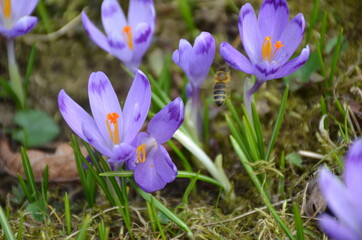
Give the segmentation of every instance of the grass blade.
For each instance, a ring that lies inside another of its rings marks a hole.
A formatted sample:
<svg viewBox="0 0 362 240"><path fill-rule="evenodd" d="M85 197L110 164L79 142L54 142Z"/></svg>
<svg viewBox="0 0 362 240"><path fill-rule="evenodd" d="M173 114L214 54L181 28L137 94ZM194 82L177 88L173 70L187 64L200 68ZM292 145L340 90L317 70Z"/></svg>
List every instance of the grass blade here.
<svg viewBox="0 0 362 240"><path fill-rule="evenodd" d="M299 209L296 203L293 203L293 208L294 218L297 234L297 240L304 240L303 224Z"/></svg>
<svg viewBox="0 0 362 240"><path fill-rule="evenodd" d="M269 142L269 143L266 155L265 160L268 161L270 160L270 156L276 141L281 125L285 111L288 97L289 89L289 85L287 85L285 90L284 91L280 108L279 109L278 115L275 123L274 126L271 138Z"/></svg>
<svg viewBox="0 0 362 240"><path fill-rule="evenodd" d="M71 233L71 221L70 204L68 196L68 194L66 191L64 198L65 219L66 225L67 234L70 235Z"/></svg>
<svg viewBox="0 0 362 240"><path fill-rule="evenodd" d="M88 215L87 215L81 226L80 230L77 236L76 240L82 240L86 239L87 231L87 229L91 221L91 217Z"/></svg>
<svg viewBox="0 0 362 240"><path fill-rule="evenodd" d="M153 202L155 207L159 210L171 220L184 230L187 234L190 239L194 239L194 236L190 229L186 224L185 222L184 222L179 218L171 211L160 202L156 199L150 194L145 192L141 189L138 187L134 181L130 179L130 182L131 184L141 197L145 199L147 202L151 203L152 200Z"/></svg>
<svg viewBox="0 0 362 240"><path fill-rule="evenodd" d="M22 162L23 166L27 181L29 184L30 190L30 194L35 197L33 198L36 200L38 200L38 193L36 187L35 181L32 168L27 155L26 150L22 147L21 146L21 150Z"/></svg>
<svg viewBox="0 0 362 240"><path fill-rule="evenodd" d="M253 170L249 164L247 159L245 155L241 149L238 145L235 139L231 136L230 137L232 144L232 145L238 156L244 168L253 182L259 192L262 199L270 212L285 234L290 238L288 239L294 239L294 237L290 230L288 228L275 210L270 201L266 193L260 183L256 175Z"/></svg>
<svg viewBox="0 0 362 240"><path fill-rule="evenodd" d="M42 196L44 200L45 201L47 202L48 185L49 172L48 171L48 164L46 164L46 166L44 170L43 179L41 183Z"/></svg>
<svg viewBox="0 0 362 240"><path fill-rule="evenodd" d="M333 57L331 65L331 69L327 84L327 95L330 96L332 95L331 91L332 91L334 75L337 68L338 61L339 59L342 42L343 36L343 28L341 28L339 32L337 43L334 50Z"/></svg>
<svg viewBox="0 0 362 240"><path fill-rule="evenodd" d="M11 229L9 224L2 207L0 205L0 223L5 234L6 238L6 239L11 240L15 240L15 237Z"/></svg>
<svg viewBox="0 0 362 240"><path fill-rule="evenodd" d="M25 78L24 87L26 94L28 91L28 90L30 83L30 77L32 73L34 65L36 53L36 43L34 43L32 47L28 62L28 64L26 70Z"/></svg>
<svg viewBox="0 0 362 240"><path fill-rule="evenodd" d="M150 202L152 214L158 228L161 235L161 238L164 240L166 240L163 230L162 226L159 220L155 207L154 202L154 198L151 198L151 202Z"/></svg>

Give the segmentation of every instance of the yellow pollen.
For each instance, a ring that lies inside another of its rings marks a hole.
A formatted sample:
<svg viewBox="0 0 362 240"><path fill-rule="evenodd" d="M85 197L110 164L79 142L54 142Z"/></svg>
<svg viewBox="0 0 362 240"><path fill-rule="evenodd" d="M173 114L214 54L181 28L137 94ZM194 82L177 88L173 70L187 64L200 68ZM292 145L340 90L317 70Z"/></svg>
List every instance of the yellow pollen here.
<svg viewBox="0 0 362 240"><path fill-rule="evenodd" d="M262 46L262 59L265 61L269 61L269 63L274 56L275 56L277 51L282 47L284 47L284 46L281 41L277 41L274 45L274 52L272 51L273 47L272 45L271 38L270 36L266 36L264 40Z"/></svg>
<svg viewBox="0 0 362 240"><path fill-rule="evenodd" d="M140 162L142 163L146 161L146 145L144 144L142 144L138 146L136 150L137 154L137 159L136 163L140 163Z"/></svg>
<svg viewBox="0 0 362 240"><path fill-rule="evenodd" d="M127 25L122 29L122 33L125 40L127 44L131 51L133 51L133 41L132 30L131 26Z"/></svg>
<svg viewBox="0 0 362 240"><path fill-rule="evenodd" d="M273 53L273 57L274 57L276 53L279 48L284 47L284 46L281 41L277 41L274 46L275 48Z"/></svg>
<svg viewBox="0 0 362 240"><path fill-rule="evenodd" d="M108 113L106 118L106 122L107 130L111 139L112 143L115 144L119 144L120 142L119 131L117 118L118 120L119 116L117 113L113 112L114 113ZM111 126L111 125L113 125L113 132Z"/></svg>
<svg viewBox="0 0 362 240"><path fill-rule="evenodd" d="M271 37L266 37L263 42L262 47L262 59L265 60L270 61L271 59L272 48Z"/></svg>
<svg viewBox="0 0 362 240"><path fill-rule="evenodd" d="M11 0L1 0L1 2L0 2L2 6L3 14L6 19L9 19L11 16Z"/></svg>

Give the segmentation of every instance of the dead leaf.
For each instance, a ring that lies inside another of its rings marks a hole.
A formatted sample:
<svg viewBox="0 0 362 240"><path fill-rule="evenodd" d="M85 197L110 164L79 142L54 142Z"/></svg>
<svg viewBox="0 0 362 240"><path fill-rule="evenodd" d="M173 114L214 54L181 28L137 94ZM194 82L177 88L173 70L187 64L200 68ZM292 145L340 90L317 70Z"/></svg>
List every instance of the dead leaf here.
<svg viewBox="0 0 362 240"><path fill-rule="evenodd" d="M34 177L36 181L41 181L46 164L48 165L49 175L49 181L54 182L65 182L74 181L79 179L77 168L75 163L74 154L72 147L67 143L61 143L57 145L54 153L51 153L39 150L27 150L27 154L34 173ZM12 176L17 177L18 172L24 179L25 177L23 166L22 163L21 153L18 152L14 153L10 148L8 143L6 139L2 139L0 142L0 164L5 171ZM86 148L81 148L82 154L87 154Z"/></svg>

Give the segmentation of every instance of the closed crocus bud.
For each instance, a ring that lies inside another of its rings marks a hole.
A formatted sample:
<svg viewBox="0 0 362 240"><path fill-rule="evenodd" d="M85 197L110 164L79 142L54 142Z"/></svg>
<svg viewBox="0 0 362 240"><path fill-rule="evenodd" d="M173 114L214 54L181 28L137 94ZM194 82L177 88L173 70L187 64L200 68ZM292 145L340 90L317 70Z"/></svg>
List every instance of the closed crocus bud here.
<svg viewBox="0 0 362 240"><path fill-rule="evenodd" d="M178 49L174 51L172 58L175 63L184 71L193 89L196 88L200 88L207 76L214 59L215 53L215 41L213 37L210 33L206 32L202 32L195 40L194 47L187 41L183 39L180 40Z"/></svg>

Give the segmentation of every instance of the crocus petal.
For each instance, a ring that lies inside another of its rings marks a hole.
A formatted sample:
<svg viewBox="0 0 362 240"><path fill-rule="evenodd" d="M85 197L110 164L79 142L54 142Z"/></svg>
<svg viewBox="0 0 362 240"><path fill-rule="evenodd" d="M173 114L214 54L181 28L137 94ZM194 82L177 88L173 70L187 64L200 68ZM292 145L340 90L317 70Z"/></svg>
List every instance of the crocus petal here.
<svg viewBox="0 0 362 240"><path fill-rule="evenodd" d="M133 146L137 146L137 147L143 143L147 142L147 138L148 140L150 137L148 133L144 132L140 132L134 139L132 143L130 144ZM126 162L126 166L127 170L135 170L136 166L137 166L136 162L137 160L137 156L135 155L134 157L130 159Z"/></svg>
<svg viewBox="0 0 362 240"><path fill-rule="evenodd" d="M163 188L166 184L166 182L162 180L162 179L158 173L157 173L154 162L154 158L153 153L149 153L147 157L145 162L138 163L134 172L134 178L139 187L146 192L150 193L151 192L157 191Z"/></svg>
<svg viewBox="0 0 362 240"><path fill-rule="evenodd" d="M153 0L130 0L130 3L128 13L128 21L132 28L136 28L139 23L146 23L150 24L151 32L153 32L155 25L155 15L156 17Z"/></svg>
<svg viewBox="0 0 362 240"><path fill-rule="evenodd" d="M289 12L287 2L284 0L265 0L262 5L259 12L258 19L258 24L262 38L269 36L275 41L279 40L280 35L285 28L288 22L289 16Z"/></svg>
<svg viewBox="0 0 362 240"><path fill-rule="evenodd" d="M9 38L21 36L28 33L29 32L35 27L38 21L37 17L29 16L24 16L15 22L11 29L6 29L8 28L0 26L0 33Z"/></svg>
<svg viewBox="0 0 362 240"><path fill-rule="evenodd" d="M139 23L134 31L134 46L132 60L133 64L132 65L137 68L139 67L142 58L144 54L148 48L151 42L153 33L151 28L149 24L145 23Z"/></svg>
<svg viewBox="0 0 362 240"><path fill-rule="evenodd" d="M287 26L284 30L281 35L280 40L284 46L277 51L274 60L278 61L282 66L293 54L298 47L302 40L304 32L305 26L305 21L303 15L304 14L299 13L289 22Z"/></svg>
<svg viewBox="0 0 362 240"><path fill-rule="evenodd" d="M353 199L357 199L359 205L359 203L362 198L362 143L362 139L359 139L354 142L351 145L346 156L345 171L344 180L345 178L346 185L351 194L352 196L353 194ZM362 216L362 209L359 215Z"/></svg>
<svg viewBox="0 0 362 240"><path fill-rule="evenodd" d="M127 144L133 140L141 128L147 116L148 111L150 106L151 96L151 91L150 84L147 78L141 70L137 70L133 83L128 93L124 106L124 131L121 137Z"/></svg>
<svg viewBox="0 0 362 240"><path fill-rule="evenodd" d="M303 66L307 61L309 57L310 51L310 49L308 45L302 50L301 55L289 61L282 66L277 73L273 76L274 78L275 79L290 75L291 74L293 73Z"/></svg>
<svg viewBox="0 0 362 240"><path fill-rule="evenodd" d="M151 136L155 138L161 144L169 140L177 129L181 126L184 118L184 105L181 99L179 97L167 105L154 116L150 121L148 125L148 129L147 129Z"/></svg>
<svg viewBox="0 0 362 240"><path fill-rule="evenodd" d="M220 44L220 54L226 63L231 67L240 71L242 71L249 74L253 74L254 72L254 68L249 59L247 58L241 53L229 44L226 42L224 42Z"/></svg>
<svg viewBox="0 0 362 240"><path fill-rule="evenodd" d="M95 126L95 122L93 118L81 107L72 99L68 96L64 90L61 90L58 96L58 105L60 112L62 115L64 119L72 130L81 138L87 142L87 138L83 135L82 125L88 126L89 125L92 131L96 132L98 131L97 127L93 127Z"/></svg>
<svg viewBox="0 0 362 240"><path fill-rule="evenodd" d="M353 206L353 202L351 200L351 196L349 192L339 179L335 176L327 169L323 168L320 172L318 178L319 185L327 203L330 208L339 220L345 223L357 232L360 227L359 223L357 214L358 214Z"/></svg>
<svg viewBox="0 0 362 240"><path fill-rule="evenodd" d="M156 170L158 174L164 182L168 183L174 181L177 175L177 169L166 150L162 145L158 145L158 147L156 151L153 159Z"/></svg>
<svg viewBox="0 0 362 240"><path fill-rule="evenodd" d="M99 47L108 52L110 52L110 48L106 37L89 19L83 10L82 15L82 22L85 30L94 43L96 43Z"/></svg>
<svg viewBox="0 0 362 240"><path fill-rule="evenodd" d="M95 120L99 130L104 138L107 139L107 143L111 145L111 140L108 132L106 123L107 119L107 114L111 113L115 113L119 115L118 121L119 133L122 133L122 128L123 124L122 119L122 114L118 99L112 86L107 76L102 72L95 72L90 75L88 86L88 90L90 105L92 112L92 114Z"/></svg>
<svg viewBox="0 0 362 240"><path fill-rule="evenodd" d="M38 0L23 0L22 2L18 0L16 2L16 4L12 4L13 10L13 18L16 19L20 18L21 16L25 16L30 15L33 11L38 2ZM16 11L16 9L17 8L20 10ZM15 2L14 0L13 2Z"/></svg>
<svg viewBox="0 0 362 240"><path fill-rule="evenodd" d="M131 61L133 53L127 45L127 44L124 40L123 36L122 36L120 31L114 31L110 33L109 33L107 37L110 53L115 56L122 61L126 63L130 61Z"/></svg>
<svg viewBox="0 0 362 240"><path fill-rule="evenodd" d="M125 143L121 143L121 144L114 146L112 154L108 160L108 162L117 163L121 164L129 160L134 159L134 158L136 154L136 150L134 147L130 145Z"/></svg>
<svg viewBox="0 0 362 240"><path fill-rule="evenodd" d="M262 56L261 51L262 42L258 25L255 13L253 7L248 3L241 8L239 15L239 19L238 23L240 35L244 48L252 63L256 63L260 61Z"/></svg>
<svg viewBox="0 0 362 240"><path fill-rule="evenodd" d="M101 7L102 22L106 33L108 34L114 31L122 32L123 27L127 26L127 22L123 12L117 0L104 0Z"/></svg>
<svg viewBox="0 0 362 240"><path fill-rule="evenodd" d="M195 87L200 87L203 82L208 74L209 70L214 59L215 51L215 41L213 37L210 33L206 32L202 32L195 40L193 51L191 53L189 61L189 65L194 67L189 68L189 72L191 77L191 84Z"/></svg>
<svg viewBox="0 0 362 240"><path fill-rule="evenodd" d="M172 58L175 64L176 64L184 71L188 78L189 76L189 61L191 54L192 50L192 46L189 42L184 39L181 39L179 43L179 47L178 49L174 51Z"/></svg>
<svg viewBox="0 0 362 240"><path fill-rule="evenodd" d="M270 62L264 61L262 61L256 64L255 65L255 70L254 74L255 74L257 79L259 80L263 80L264 81L274 79L275 74L279 71L280 67L279 63L275 61Z"/></svg>
<svg viewBox="0 0 362 240"><path fill-rule="evenodd" d="M343 225L337 221L332 217L326 214L322 214L319 218L319 224L322 229L331 239L338 240L356 240L360 239L360 236L355 232L351 229Z"/></svg>
<svg viewBox="0 0 362 240"><path fill-rule="evenodd" d="M91 122L93 123L82 123L82 131L85 138L84 140L87 142L103 155L110 157L112 156L112 152L111 150L113 146L105 139L104 138L99 131L95 121Z"/></svg>

